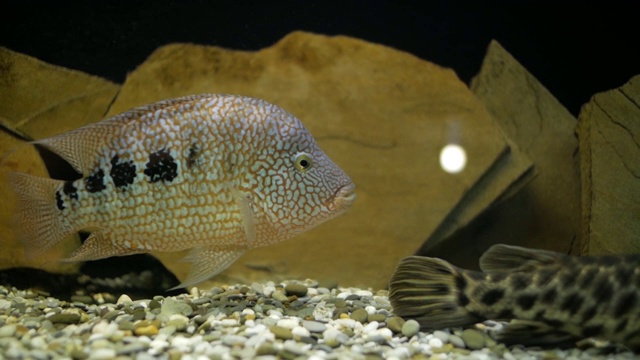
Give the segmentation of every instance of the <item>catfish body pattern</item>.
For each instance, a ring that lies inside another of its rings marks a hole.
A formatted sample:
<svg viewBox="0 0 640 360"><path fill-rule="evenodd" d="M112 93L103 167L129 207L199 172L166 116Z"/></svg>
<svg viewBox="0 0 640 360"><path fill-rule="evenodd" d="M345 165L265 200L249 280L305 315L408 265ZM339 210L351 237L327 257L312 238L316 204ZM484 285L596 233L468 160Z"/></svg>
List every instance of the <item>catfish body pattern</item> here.
<svg viewBox="0 0 640 360"><path fill-rule="evenodd" d="M390 281L390 301L397 316L416 319L425 330L471 325L489 319L515 319L497 334L498 340L510 344L535 345L570 345L581 339L595 337L626 346L635 351L640 351L640 255L574 257L553 252L503 245L494 245L479 259L482 272L460 269L441 259L413 256L402 259Z"/></svg>
<svg viewBox="0 0 640 360"><path fill-rule="evenodd" d="M248 249L272 244L289 238L343 213L355 199L354 186L349 177L323 153L311 135L298 119L279 107L259 99L230 95L202 94L157 102L60 135L33 142L55 152L71 164L83 177L74 181L62 181L13 172L9 177L17 196L18 210L16 219L29 255L38 255L67 236L81 230L92 233L83 245L68 257L66 261L82 261L154 251L169 252L192 249L186 260L193 262L192 270L180 287L196 284L224 270Z"/></svg>

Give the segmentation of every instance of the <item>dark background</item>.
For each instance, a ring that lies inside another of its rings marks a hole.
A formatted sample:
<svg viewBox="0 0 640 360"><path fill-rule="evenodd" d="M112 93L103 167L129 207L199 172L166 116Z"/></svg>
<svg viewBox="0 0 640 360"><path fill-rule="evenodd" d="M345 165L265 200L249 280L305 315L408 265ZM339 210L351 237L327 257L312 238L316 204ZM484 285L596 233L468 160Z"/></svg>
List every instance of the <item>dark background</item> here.
<svg viewBox="0 0 640 360"><path fill-rule="evenodd" d="M157 47L172 42L191 42L244 50L255 50L272 45L289 32L301 30L330 35L343 34L386 45L409 52L421 58L455 70L461 79L467 83L479 69L487 46L491 39L496 39L535 76L575 115L592 94L622 85L632 76L640 73L640 1L582 1L578 2L548 1L339 1L100 1L3 1L0 19L0 45L34 56L47 62L87 72L120 82Z"/></svg>

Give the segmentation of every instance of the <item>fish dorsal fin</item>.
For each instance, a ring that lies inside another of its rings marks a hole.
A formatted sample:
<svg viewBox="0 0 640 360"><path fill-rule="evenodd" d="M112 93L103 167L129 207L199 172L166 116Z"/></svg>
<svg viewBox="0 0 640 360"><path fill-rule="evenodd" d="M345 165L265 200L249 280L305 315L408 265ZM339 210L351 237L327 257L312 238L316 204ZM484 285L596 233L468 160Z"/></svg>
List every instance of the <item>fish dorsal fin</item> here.
<svg viewBox="0 0 640 360"><path fill-rule="evenodd" d="M84 175L87 175L95 164L95 157L97 151L109 138L113 134L124 125L132 119L125 117L126 113L114 117L51 137L39 140L33 141L32 144L41 145L49 149L60 156L72 166L75 170Z"/></svg>
<svg viewBox="0 0 640 360"><path fill-rule="evenodd" d="M105 144L113 134L120 133L127 133L121 128L147 114L150 114L156 111L184 104L193 101L214 96L211 94L200 94L173 99L169 99L146 105L134 108L118 115L106 119L77 129L48 138L34 141L31 143L45 146L60 156L66 161L77 171L84 175L88 175L91 171L95 164L95 156L98 149Z"/></svg>
<svg viewBox="0 0 640 360"><path fill-rule="evenodd" d="M496 244L487 250L480 258L480 267L483 272L502 271L510 271L531 266L553 264L566 255L556 252L513 246L502 244Z"/></svg>

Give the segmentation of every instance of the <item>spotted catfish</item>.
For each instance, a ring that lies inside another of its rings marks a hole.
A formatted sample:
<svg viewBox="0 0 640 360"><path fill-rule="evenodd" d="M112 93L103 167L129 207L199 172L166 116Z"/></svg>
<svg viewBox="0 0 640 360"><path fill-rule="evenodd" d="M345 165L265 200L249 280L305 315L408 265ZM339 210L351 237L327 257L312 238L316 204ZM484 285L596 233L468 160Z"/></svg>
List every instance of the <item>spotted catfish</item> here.
<svg viewBox="0 0 640 360"><path fill-rule="evenodd" d="M10 174L10 180L17 195L18 206L17 221L28 254L38 255L72 233L83 230L92 233L82 245L66 261L80 261L154 251L170 252L191 249L187 259L193 263L192 270L180 287L196 284L224 270L248 249L282 241L343 213L355 200L354 185L350 179L319 147L311 135L298 119L281 108L260 99L230 95L202 94L157 102L60 135L33 142L57 153L83 175L76 181L63 181L15 173Z"/></svg>
<svg viewBox="0 0 640 360"><path fill-rule="evenodd" d="M640 255L572 257L553 252L503 245L494 245L480 259L481 272L460 269L441 259L413 256L402 259L390 282L390 300L396 315L416 319L424 330L468 325L488 319L515 319L498 335L498 339L508 344L539 345L569 345L582 338L597 337L625 345L636 351L640 351Z"/></svg>

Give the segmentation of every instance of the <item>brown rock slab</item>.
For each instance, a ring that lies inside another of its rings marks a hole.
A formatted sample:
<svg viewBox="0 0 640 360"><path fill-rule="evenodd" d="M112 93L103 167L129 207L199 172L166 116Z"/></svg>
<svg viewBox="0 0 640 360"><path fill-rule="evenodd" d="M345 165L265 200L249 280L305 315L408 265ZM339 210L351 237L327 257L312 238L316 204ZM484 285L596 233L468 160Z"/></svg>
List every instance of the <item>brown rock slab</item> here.
<svg viewBox="0 0 640 360"><path fill-rule="evenodd" d="M0 139L0 227L0 269L15 267L33 267L56 272L67 272L76 270L79 264L64 264L57 261L80 245L77 234L63 241L42 257L27 259L22 245L15 236L12 219L15 212L14 194L6 180L6 170L19 171L47 178L48 174L38 153L22 139L33 139L45 137L89 123L100 120L118 91L118 85L96 77L48 64L34 58L0 47Z"/></svg>
<svg viewBox="0 0 640 360"><path fill-rule="evenodd" d="M95 76L45 63L35 58L0 47L0 108L0 125L27 138L44 138L88 124L102 119L108 108L119 90L119 85Z"/></svg>
<svg viewBox="0 0 640 360"><path fill-rule="evenodd" d="M582 253L587 254L611 254L640 253L640 90L640 76L635 76L619 88L594 95L589 102L580 111L578 132L581 150L583 237Z"/></svg>
<svg viewBox="0 0 640 360"><path fill-rule="evenodd" d="M499 131L482 105L453 72L394 49L343 36L332 37L296 32L287 36L273 46L256 52L245 52L188 44L173 44L158 49L129 76L110 112L114 114L139 105L165 98L203 92L240 94L262 98L281 106L299 117L318 141L323 150L351 176L357 187L358 198L353 208L344 215L286 242L249 251L217 279L229 281L248 281L297 277L339 281L341 285L357 285L383 288L400 258L414 253L453 207L504 151L506 145ZM467 169L457 175L447 174L439 168L438 157L440 149L450 141L449 130L453 124L459 131L454 135L466 148L469 158ZM181 277L185 276L190 264L177 261L177 254L158 254L164 263ZM268 269L274 264L283 272L271 273L256 269Z"/></svg>
<svg viewBox="0 0 640 360"><path fill-rule="evenodd" d="M535 248L549 249L565 253L577 252L580 234L580 178L577 140L575 135L576 119L532 75L495 41L491 42L479 73L472 81L471 88L475 95L481 100L507 137L516 144L533 161L537 175L533 180L510 198L485 211L467 226L459 230L440 247L429 251L427 255L444 257L461 266L477 267L477 259L491 244L504 243Z"/></svg>

